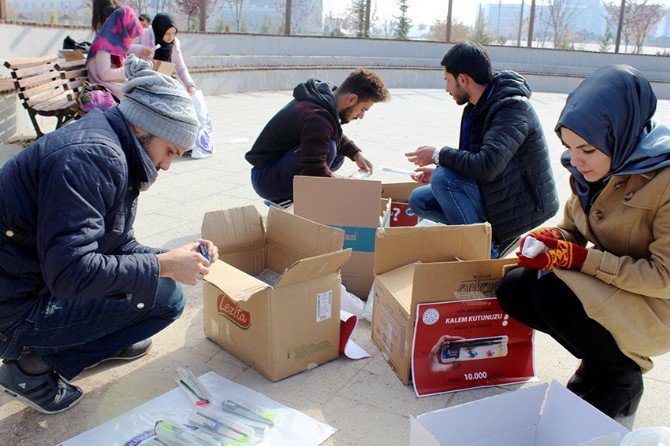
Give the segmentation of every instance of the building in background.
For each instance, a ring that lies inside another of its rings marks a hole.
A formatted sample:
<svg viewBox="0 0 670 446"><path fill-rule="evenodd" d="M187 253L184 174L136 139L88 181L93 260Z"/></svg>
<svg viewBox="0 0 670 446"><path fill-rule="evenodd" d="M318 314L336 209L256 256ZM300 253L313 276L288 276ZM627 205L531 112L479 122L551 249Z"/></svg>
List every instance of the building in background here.
<svg viewBox="0 0 670 446"><path fill-rule="evenodd" d="M73 25L90 24L91 16L91 7L86 5L86 0L6 0L7 12L7 20L12 21Z"/></svg>

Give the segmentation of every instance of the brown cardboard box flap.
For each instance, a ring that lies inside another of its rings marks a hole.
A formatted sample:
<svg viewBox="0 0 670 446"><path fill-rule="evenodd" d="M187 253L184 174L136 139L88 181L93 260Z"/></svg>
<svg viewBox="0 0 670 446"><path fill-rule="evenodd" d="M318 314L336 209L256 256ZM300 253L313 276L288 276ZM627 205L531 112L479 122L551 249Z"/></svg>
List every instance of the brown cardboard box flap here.
<svg viewBox="0 0 670 446"><path fill-rule="evenodd" d="M344 230L321 224L279 209L275 207L269 207L267 223L267 237L269 241L284 247L290 247L297 252L298 256L302 258L315 256L341 250L344 238Z"/></svg>
<svg viewBox="0 0 670 446"><path fill-rule="evenodd" d="M211 265L209 274L204 277L204 280L215 286L221 290L225 290L226 294L232 299L236 301L246 301L253 295L258 292L271 286L254 277L242 272L236 268L218 259Z"/></svg>
<svg viewBox="0 0 670 446"><path fill-rule="evenodd" d="M309 258L302 259L284 272L276 284L275 288L287 286L300 282L319 278L338 271L350 258L352 249L348 249L342 250Z"/></svg>
<svg viewBox="0 0 670 446"><path fill-rule="evenodd" d="M379 202L381 195L381 182L372 180L322 177L294 176L294 213L314 221L331 225L370 227L379 227Z"/></svg>
<svg viewBox="0 0 670 446"><path fill-rule="evenodd" d="M518 262L516 258L503 258L505 259L442 262L427 264L421 264L415 268L413 290L414 296L432 295L435 301L490 298L494 298L497 286L504 273L504 266Z"/></svg>
<svg viewBox="0 0 670 446"><path fill-rule="evenodd" d="M175 63L164 61L157 60L153 59L153 67L155 71L159 72L168 76L172 75L175 69Z"/></svg>
<svg viewBox="0 0 670 446"><path fill-rule="evenodd" d="M410 196L414 189L421 186L426 185L417 182L411 181L413 182L389 183L383 183L382 188L381 197L385 198L389 198L397 202L402 202L407 203Z"/></svg>
<svg viewBox="0 0 670 446"><path fill-rule="evenodd" d="M410 227L380 228L377 232L375 246L374 273L378 275L416 261L428 263L454 260L456 258L471 260L490 259L491 234L491 226L487 223L482 224L428 227Z"/></svg>
<svg viewBox="0 0 670 446"><path fill-rule="evenodd" d="M233 253L252 248L262 248L265 243L265 230L262 217L256 208L251 205L231 209L208 212L204 215L201 232L204 239L211 240L218 248L221 257L225 259L225 254Z"/></svg>

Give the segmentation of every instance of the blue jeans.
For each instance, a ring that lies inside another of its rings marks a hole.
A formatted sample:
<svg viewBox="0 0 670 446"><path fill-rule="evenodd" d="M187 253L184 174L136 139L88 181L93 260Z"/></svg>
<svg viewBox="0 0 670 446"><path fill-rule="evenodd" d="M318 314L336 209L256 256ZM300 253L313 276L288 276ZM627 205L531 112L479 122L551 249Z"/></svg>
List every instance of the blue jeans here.
<svg viewBox="0 0 670 446"><path fill-rule="evenodd" d="M299 175L300 169L298 164L301 156L301 148L297 147L288 151L277 161L273 164L262 168L252 168L251 173L252 186L258 195L265 199L278 202L292 199L293 193L293 180L294 176ZM341 155L337 155L337 145L334 140L330 140L327 162L331 171L337 171L342 165L345 158Z"/></svg>
<svg viewBox="0 0 670 446"><path fill-rule="evenodd" d="M47 295L41 298L25 319L0 335L0 350L2 359L23 359L31 356L39 356L59 374L69 380L78 375L83 369L113 355L129 345L147 338L164 329L180 316L185 306L185 300L182 287L170 279L159 279L156 301L153 308L138 310L130 306L127 300L96 298L81 300L66 300Z"/></svg>
<svg viewBox="0 0 670 446"><path fill-rule="evenodd" d="M422 218L449 225L462 225L486 222L484 204L476 181L466 177L446 167L439 166L432 172L430 186L424 186L416 188L409 197L409 205L413 212ZM498 258L498 247L492 242L491 257Z"/></svg>

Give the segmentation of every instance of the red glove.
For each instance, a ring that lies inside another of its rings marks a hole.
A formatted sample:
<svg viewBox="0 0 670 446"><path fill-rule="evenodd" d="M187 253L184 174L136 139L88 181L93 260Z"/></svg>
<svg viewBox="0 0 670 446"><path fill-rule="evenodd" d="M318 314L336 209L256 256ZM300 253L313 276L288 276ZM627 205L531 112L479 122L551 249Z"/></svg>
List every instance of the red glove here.
<svg viewBox="0 0 670 446"><path fill-rule="evenodd" d="M555 227L542 227L529 232L521 238L520 243L519 249L523 250L525 240L529 235L537 239L539 235L540 236L545 236L550 237L554 239L560 240L564 240L563 234L559 228Z"/></svg>
<svg viewBox="0 0 670 446"><path fill-rule="evenodd" d="M540 270L550 270L556 268L580 270L587 256L588 250L575 243L565 241L542 235L539 235L535 238L545 244L549 248L547 252L541 254L534 258L529 258L522 255L520 251L516 253L519 258L518 265L522 267Z"/></svg>

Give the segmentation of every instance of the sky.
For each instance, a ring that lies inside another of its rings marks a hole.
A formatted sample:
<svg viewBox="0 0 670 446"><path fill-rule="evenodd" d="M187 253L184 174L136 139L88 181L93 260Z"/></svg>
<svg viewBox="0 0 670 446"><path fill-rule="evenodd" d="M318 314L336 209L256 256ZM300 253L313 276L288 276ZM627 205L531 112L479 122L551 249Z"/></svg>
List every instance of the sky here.
<svg viewBox="0 0 670 446"><path fill-rule="evenodd" d="M430 25L438 18L442 20L446 19L448 0L408 0L408 14L412 20L413 26L422 23ZM480 3L485 7L490 3L496 4L500 0L453 0L452 16L457 20L467 25L473 25L476 20L478 8ZM373 9L376 4L378 18L382 20L385 16L389 19L400 14L397 0L373 0ZM325 15L331 10L336 17L342 14L351 0L323 0L323 9ZM653 0L654 2L670 8L670 0ZM502 4L521 4L521 0L502 0ZM608 0L615 3L620 3L619 0ZM541 4L543 0L536 0L537 4ZM526 4L530 4L530 0L526 0Z"/></svg>

